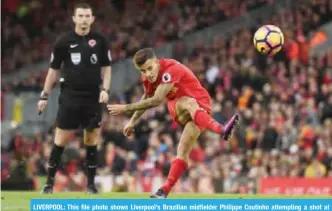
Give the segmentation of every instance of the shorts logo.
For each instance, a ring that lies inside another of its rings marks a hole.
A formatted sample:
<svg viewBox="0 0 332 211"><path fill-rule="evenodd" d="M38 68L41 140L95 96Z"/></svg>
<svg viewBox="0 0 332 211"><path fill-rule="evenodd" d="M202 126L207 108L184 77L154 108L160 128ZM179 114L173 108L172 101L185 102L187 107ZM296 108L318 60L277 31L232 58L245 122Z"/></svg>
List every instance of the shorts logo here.
<svg viewBox="0 0 332 211"><path fill-rule="evenodd" d="M96 40L92 39L93 40L89 40L88 44L92 47L94 47L96 44Z"/></svg>
<svg viewBox="0 0 332 211"><path fill-rule="evenodd" d="M97 55L96 54L92 54L90 58L90 60L92 64L96 64L98 61Z"/></svg>
<svg viewBox="0 0 332 211"><path fill-rule="evenodd" d="M81 59L81 53L71 53L71 59L72 63L76 65L80 63Z"/></svg>
<svg viewBox="0 0 332 211"><path fill-rule="evenodd" d="M165 73L164 75L163 73L162 80L165 84L166 83L171 81L171 75L169 73Z"/></svg>

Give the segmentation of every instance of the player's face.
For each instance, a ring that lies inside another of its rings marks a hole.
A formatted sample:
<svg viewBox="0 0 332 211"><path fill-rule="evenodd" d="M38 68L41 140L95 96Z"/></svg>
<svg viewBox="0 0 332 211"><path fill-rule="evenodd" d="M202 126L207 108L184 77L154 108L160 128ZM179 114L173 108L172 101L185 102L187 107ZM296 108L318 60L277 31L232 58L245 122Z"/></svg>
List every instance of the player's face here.
<svg viewBox="0 0 332 211"><path fill-rule="evenodd" d="M94 21L94 16L92 15L92 11L91 9L81 8L77 8L73 17L73 21L75 24L75 25L84 30L88 28L90 28L91 25Z"/></svg>
<svg viewBox="0 0 332 211"><path fill-rule="evenodd" d="M157 59L155 58L153 59L149 59L142 65L138 68L140 69L142 74L145 75L148 80L149 81L153 83L154 82L157 80L159 72L159 63Z"/></svg>

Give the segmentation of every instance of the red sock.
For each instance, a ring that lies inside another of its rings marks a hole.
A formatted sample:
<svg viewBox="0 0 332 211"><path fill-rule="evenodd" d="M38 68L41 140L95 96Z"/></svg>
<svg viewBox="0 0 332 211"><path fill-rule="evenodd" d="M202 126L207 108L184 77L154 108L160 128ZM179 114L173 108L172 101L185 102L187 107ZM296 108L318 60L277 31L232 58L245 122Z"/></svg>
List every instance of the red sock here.
<svg viewBox="0 0 332 211"><path fill-rule="evenodd" d="M223 129L223 128L222 124L221 124L215 120L206 112L202 110L197 110L195 113L194 120L195 124L200 128L203 129L207 129L215 133L220 134L222 133Z"/></svg>
<svg viewBox="0 0 332 211"><path fill-rule="evenodd" d="M176 158L172 163L170 171L165 184L162 188L167 194L169 193L176 183L177 181L182 175L187 168L188 166L186 162L184 160Z"/></svg>

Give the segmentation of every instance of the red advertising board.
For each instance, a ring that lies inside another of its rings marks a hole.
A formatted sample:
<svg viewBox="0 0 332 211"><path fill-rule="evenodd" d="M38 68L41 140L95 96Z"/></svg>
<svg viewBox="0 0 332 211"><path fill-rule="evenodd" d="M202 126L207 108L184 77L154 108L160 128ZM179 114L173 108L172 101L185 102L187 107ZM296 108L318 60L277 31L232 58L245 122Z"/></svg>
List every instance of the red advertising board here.
<svg viewBox="0 0 332 211"><path fill-rule="evenodd" d="M268 194L290 194L299 195L303 194L316 195L332 195L332 178L264 178L260 180L259 189L259 193Z"/></svg>

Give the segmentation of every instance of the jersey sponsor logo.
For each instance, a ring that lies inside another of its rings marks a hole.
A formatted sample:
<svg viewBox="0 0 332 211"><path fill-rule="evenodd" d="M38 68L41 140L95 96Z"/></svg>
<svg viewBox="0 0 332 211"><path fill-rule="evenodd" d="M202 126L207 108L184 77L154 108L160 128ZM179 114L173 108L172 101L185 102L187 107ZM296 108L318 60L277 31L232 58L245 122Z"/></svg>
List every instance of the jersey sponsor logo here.
<svg viewBox="0 0 332 211"><path fill-rule="evenodd" d="M71 53L71 59L72 63L76 65L80 63L81 61L81 53Z"/></svg>
<svg viewBox="0 0 332 211"><path fill-rule="evenodd" d="M175 97L176 93L177 93L178 89L177 87L173 87L169 92L167 96L167 98L171 98Z"/></svg>
<svg viewBox="0 0 332 211"><path fill-rule="evenodd" d="M52 63L54 59L54 53L52 51L50 59L50 63Z"/></svg>
<svg viewBox="0 0 332 211"><path fill-rule="evenodd" d="M177 87L174 87L169 91L174 94L178 91L178 88Z"/></svg>
<svg viewBox="0 0 332 211"><path fill-rule="evenodd" d="M90 58L90 60L92 64L96 64L98 61L97 55L96 54L92 54Z"/></svg>
<svg viewBox="0 0 332 211"><path fill-rule="evenodd" d="M172 81L171 80L171 75L168 73L164 73L162 77L162 81L165 83Z"/></svg>
<svg viewBox="0 0 332 211"><path fill-rule="evenodd" d="M109 61L112 61L111 52L112 51L108 50L108 57Z"/></svg>
<svg viewBox="0 0 332 211"><path fill-rule="evenodd" d="M92 39L93 40L89 40L88 44L92 47L94 47L96 44L96 40Z"/></svg>
<svg viewBox="0 0 332 211"><path fill-rule="evenodd" d="M78 46L78 44L74 44L69 46L71 47L69 48L74 48Z"/></svg>

